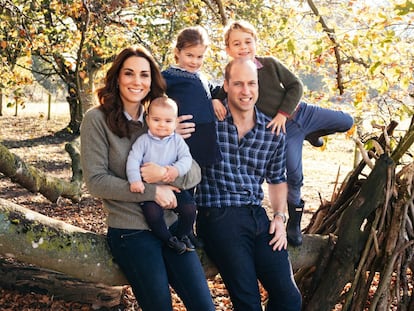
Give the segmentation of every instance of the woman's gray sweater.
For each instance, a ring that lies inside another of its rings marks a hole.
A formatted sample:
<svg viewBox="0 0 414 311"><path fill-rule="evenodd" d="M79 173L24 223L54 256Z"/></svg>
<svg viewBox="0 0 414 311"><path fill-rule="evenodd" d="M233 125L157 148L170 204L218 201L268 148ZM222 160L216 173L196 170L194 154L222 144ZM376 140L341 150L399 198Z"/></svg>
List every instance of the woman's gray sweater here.
<svg viewBox="0 0 414 311"><path fill-rule="evenodd" d="M112 132L106 124L104 113L98 107L94 107L85 113L81 126L81 162L84 181L91 195L102 199L104 208L108 211L107 220L107 225L114 228L133 229L148 229L139 202L155 200L155 192L156 186L151 184L145 184L145 190L144 194L131 192L126 176L126 162L131 147L136 138L147 131L147 127L142 127L134 122L130 122L131 138L121 138ZM200 167L193 161L192 169L185 176L177 178L174 185L181 189L187 189L195 186L200 180ZM165 210L164 216L168 227L178 218L172 210Z"/></svg>

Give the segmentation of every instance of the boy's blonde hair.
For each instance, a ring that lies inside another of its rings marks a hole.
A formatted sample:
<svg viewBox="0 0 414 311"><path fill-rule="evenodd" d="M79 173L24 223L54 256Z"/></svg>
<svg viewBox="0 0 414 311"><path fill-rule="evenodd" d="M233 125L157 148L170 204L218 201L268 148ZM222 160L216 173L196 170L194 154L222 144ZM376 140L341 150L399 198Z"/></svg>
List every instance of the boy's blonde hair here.
<svg viewBox="0 0 414 311"><path fill-rule="evenodd" d="M256 30L254 26L248 22L244 20L240 20L238 21L234 21L228 24L224 29L224 38L225 46L228 47L229 45L229 39L230 35L233 30L239 30L247 33L253 36L254 40L257 41L257 34Z"/></svg>

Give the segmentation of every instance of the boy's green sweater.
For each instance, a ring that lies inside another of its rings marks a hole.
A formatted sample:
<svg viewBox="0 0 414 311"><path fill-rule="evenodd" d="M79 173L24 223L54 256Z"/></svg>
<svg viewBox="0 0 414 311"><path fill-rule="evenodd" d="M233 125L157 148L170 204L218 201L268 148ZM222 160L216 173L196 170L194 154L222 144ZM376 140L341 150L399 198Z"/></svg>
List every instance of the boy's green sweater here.
<svg viewBox="0 0 414 311"><path fill-rule="evenodd" d="M258 70L259 96L258 100L256 104L258 108L268 116L273 117L280 111L284 113L288 116L291 116L295 110L303 94L303 85L299 78L295 75L284 65L277 59L271 56L261 57L257 56L256 59L263 65Z"/></svg>

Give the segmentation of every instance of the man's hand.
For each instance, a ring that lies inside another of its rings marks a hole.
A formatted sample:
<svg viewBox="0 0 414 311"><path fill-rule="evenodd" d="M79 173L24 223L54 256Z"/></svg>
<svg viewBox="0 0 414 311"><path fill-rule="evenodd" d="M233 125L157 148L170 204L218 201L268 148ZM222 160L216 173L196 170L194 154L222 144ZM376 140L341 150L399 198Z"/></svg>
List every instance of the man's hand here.
<svg viewBox="0 0 414 311"><path fill-rule="evenodd" d="M270 224L269 233L274 236L273 237L269 243L269 245L274 246L272 247L274 251L278 250L279 251L283 249L286 249L288 244L287 239L286 229L282 219L281 217L274 217Z"/></svg>
<svg viewBox="0 0 414 311"><path fill-rule="evenodd" d="M286 133L286 129L285 126L287 119L288 118L284 115L280 113L278 113L267 125L266 127L269 128L271 127L272 132L275 133L276 131L276 135L279 135L281 130L284 133Z"/></svg>
<svg viewBox="0 0 414 311"><path fill-rule="evenodd" d="M194 117L191 115L182 115L178 117L178 123L175 132L180 135L185 139L189 138L191 135L195 130L195 123L191 122L185 122L183 121L190 120Z"/></svg>

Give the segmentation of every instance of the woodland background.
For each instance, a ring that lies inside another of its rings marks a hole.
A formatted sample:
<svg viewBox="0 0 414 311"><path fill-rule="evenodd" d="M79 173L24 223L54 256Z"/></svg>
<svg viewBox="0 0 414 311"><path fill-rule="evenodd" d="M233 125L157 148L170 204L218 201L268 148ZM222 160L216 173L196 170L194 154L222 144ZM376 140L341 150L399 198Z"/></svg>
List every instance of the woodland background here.
<svg viewBox="0 0 414 311"><path fill-rule="evenodd" d="M84 112L96 102L95 90L116 53L127 45L140 44L149 49L163 69L173 62L171 50L177 33L183 27L196 24L204 26L210 35L211 45L203 70L212 81L221 82L223 66L228 60L223 50L222 29L231 19L246 19L256 26L259 34L259 54L276 56L301 77L305 85L304 99L322 106L345 110L354 116L356 125L338 147L338 135L327 139L326 149L335 146L340 153L326 159L319 152L316 157L324 161L322 165L316 165L307 157L309 150L305 148L306 191L304 196L318 220L308 233L334 236L341 232L339 216L345 213L360 188L369 178L372 168L364 163L380 163L381 153L395 162L394 172L386 184L381 178L369 187L383 189L387 195L385 201L377 191L370 201L383 205L380 226L375 228L374 215L378 209L361 216L366 232L377 232L372 241L354 237L365 246L371 260L359 261L363 249L351 249L355 256L344 262L352 270L337 275L337 288L331 287L332 293L325 292L324 311L346 298L340 293L346 284L354 286L349 275L362 274L351 267L359 265L368 274L355 282L356 295L347 295L346 310L361 310L361 298L371 310L406 309L410 306L411 288L410 274L413 204L410 175L412 170L414 133L413 110L413 39L414 3L409 0L272 1L268 0L237 1L227 0L162 1L150 0L70 1L44 0L0 0L0 117L2 121L0 132L0 168L10 164L10 153L18 153L24 161L52 175L65 180L78 195L89 196L80 183L70 181L71 158L67 159L54 168L53 157L62 156L64 144L76 140ZM101 228L91 221L94 211L87 215L88 208L76 210L74 214L65 214L73 202L60 192L52 202L52 206L62 207L62 215L42 209L45 193L33 191L36 198L7 183L16 179L7 169L0 170L2 194L8 201L21 203L28 208L85 228ZM51 108L58 101L65 103L67 110L56 126L49 127L42 122L49 119L48 111L32 118L17 117L22 110L49 95ZM335 206L342 194L339 184L350 185L343 175L362 165L363 170L355 170L354 186L344 206ZM378 281L369 272L378 271L387 285L394 282L388 291L380 287L376 295L363 289ZM296 274L306 283L307 276L320 274L313 269ZM395 121L404 125L387 133L384 129ZM328 185L320 190L319 179L333 186L336 193L332 196ZM339 155L344 155L346 159L337 178ZM398 217L394 210L396 205L404 207ZM393 281L388 278L388 270L395 272ZM321 261L315 268L325 270ZM322 310L314 305L306 310ZM35 149L44 145L53 149ZM357 233L362 224L355 224ZM315 277L311 292L316 288ZM381 266L391 268L382 272ZM388 246L381 249L381 241ZM311 293L304 298L310 301Z"/></svg>

